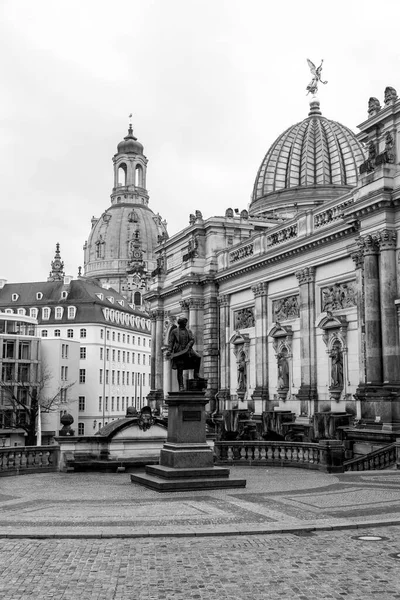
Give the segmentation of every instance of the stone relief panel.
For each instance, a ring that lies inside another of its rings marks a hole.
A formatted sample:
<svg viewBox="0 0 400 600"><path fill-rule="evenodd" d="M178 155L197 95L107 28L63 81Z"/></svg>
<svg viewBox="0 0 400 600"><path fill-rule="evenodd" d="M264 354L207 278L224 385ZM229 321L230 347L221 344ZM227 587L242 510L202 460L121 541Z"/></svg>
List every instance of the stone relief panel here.
<svg viewBox="0 0 400 600"><path fill-rule="evenodd" d="M248 307L241 309L234 312L234 329L237 330L249 328L254 327L255 323L254 312L254 307Z"/></svg>
<svg viewBox="0 0 400 600"><path fill-rule="evenodd" d="M338 283L321 289L321 306L322 312L330 312L355 306L357 306L357 297L356 282L348 282Z"/></svg>
<svg viewBox="0 0 400 600"><path fill-rule="evenodd" d="M272 306L272 310L273 314L272 317L274 322L278 322L284 320L295 318L298 318L300 315L299 300L299 295L293 295L273 301Z"/></svg>

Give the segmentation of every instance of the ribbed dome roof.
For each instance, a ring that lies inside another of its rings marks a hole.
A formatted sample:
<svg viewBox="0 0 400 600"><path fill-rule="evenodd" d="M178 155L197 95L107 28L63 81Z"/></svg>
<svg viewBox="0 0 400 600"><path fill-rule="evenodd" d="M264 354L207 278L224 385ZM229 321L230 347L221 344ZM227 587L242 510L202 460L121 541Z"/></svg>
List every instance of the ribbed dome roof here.
<svg viewBox="0 0 400 600"><path fill-rule="evenodd" d="M345 193L346 189L356 185L358 178L358 167L364 160L363 148L352 131L339 123L323 117L320 110L319 102L315 98L310 104L310 115L301 122L292 126L279 136L269 149L260 167L256 177L250 209L260 209L262 205L270 204L267 199L271 196L283 201L285 195L283 190L291 190L291 197L295 188L301 196L303 188L331 188L329 196Z"/></svg>
<svg viewBox="0 0 400 600"><path fill-rule="evenodd" d="M132 126L130 124L128 131L128 135L124 139L124 140L119 143L117 147L117 153L126 154L132 153L137 154L143 154L144 147L141 143L137 141L137 138L133 134Z"/></svg>

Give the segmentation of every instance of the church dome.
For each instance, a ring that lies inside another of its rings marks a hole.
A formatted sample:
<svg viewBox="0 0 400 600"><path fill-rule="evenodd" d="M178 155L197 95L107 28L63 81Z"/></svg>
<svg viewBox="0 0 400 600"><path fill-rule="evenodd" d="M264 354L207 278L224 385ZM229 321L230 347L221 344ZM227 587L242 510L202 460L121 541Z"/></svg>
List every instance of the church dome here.
<svg viewBox="0 0 400 600"><path fill-rule="evenodd" d="M138 142L136 137L133 134L132 125L129 126L128 135L124 139L124 140L119 143L117 147L117 154L129 154L131 153L136 154L143 154L144 148L142 144Z"/></svg>
<svg viewBox="0 0 400 600"><path fill-rule="evenodd" d="M342 195L357 184L358 176L358 166L365 160L363 148L352 131L343 125L322 116L318 100L314 98L310 104L310 111L307 118L284 131L271 146L261 164L255 181L250 209L251 214L258 214L275 211L295 204L299 208L305 209Z"/></svg>

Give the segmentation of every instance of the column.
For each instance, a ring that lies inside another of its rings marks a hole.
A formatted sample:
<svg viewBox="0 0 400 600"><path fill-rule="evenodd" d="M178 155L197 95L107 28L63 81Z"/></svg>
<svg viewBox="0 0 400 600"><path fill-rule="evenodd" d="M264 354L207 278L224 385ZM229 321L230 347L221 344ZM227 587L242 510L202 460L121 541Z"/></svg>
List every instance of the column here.
<svg viewBox="0 0 400 600"><path fill-rule="evenodd" d="M189 310L188 325L194 336L195 340L195 344L194 348L201 350L203 347L203 334L202 321L203 321L201 312L204 306L203 298L190 298L187 302Z"/></svg>
<svg viewBox="0 0 400 600"><path fill-rule="evenodd" d="M230 326L230 295L222 295L218 297L219 311L219 346L220 350L219 371L219 393L224 400L229 396L230 383L229 379L230 367L230 353L229 348Z"/></svg>
<svg viewBox="0 0 400 600"><path fill-rule="evenodd" d="M267 411L267 402L269 397L268 390L269 377L268 370L268 339L267 335L268 327L268 310L267 306L268 282L263 282L257 284L252 287L252 291L254 295L255 303L254 315L255 321L255 389L253 395L254 400L261 400L261 412Z"/></svg>
<svg viewBox="0 0 400 600"><path fill-rule="evenodd" d="M364 259L363 251L358 251L351 254L351 256L355 264L357 293L357 309L358 331L358 345L359 383L363 385L366 381L365 352L366 351L365 344L365 329L364 322L365 324L364 307L364 279L363 275ZM359 419L361 414L356 414Z"/></svg>
<svg viewBox="0 0 400 600"><path fill-rule="evenodd" d="M151 387L151 391L156 390L156 312L152 311L150 314L151 326Z"/></svg>
<svg viewBox="0 0 400 600"><path fill-rule="evenodd" d="M382 372L383 384L400 384L400 368L396 309L395 302L397 298L396 263L396 231L385 229L377 233L377 240L380 249L379 262L379 267L380 279L379 283L380 291L380 300L382 364Z"/></svg>
<svg viewBox="0 0 400 600"><path fill-rule="evenodd" d="M161 308L154 311L156 320L155 351L155 389L163 391L163 353L162 349L163 343L164 315L164 312Z"/></svg>
<svg viewBox="0 0 400 600"><path fill-rule="evenodd" d="M375 237L368 235L358 240L364 254L364 304L365 326L365 358L366 384L378 385L382 383L382 354L380 318L381 320L380 301L379 270L378 253L378 247Z"/></svg>
<svg viewBox="0 0 400 600"><path fill-rule="evenodd" d="M315 413L315 408L314 404L317 399L316 379L316 358L315 321L315 267L306 267L294 273L299 281L300 319L300 347L301 369L301 385L298 394L301 404L301 413L311 415Z"/></svg>
<svg viewBox="0 0 400 600"><path fill-rule="evenodd" d="M206 397L213 400L218 390L218 318L217 289L214 280L209 280L204 283L204 311L203 334L204 345L203 348L203 368L204 378L208 381L206 393Z"/></svg>

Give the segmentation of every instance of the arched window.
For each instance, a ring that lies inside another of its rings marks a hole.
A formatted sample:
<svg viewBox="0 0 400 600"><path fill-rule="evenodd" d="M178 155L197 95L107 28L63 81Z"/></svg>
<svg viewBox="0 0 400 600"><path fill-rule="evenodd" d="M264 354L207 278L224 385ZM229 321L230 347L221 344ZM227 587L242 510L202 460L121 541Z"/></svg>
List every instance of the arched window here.
<svg viewBox="0 0 400 600"><path fill-rule="evenodd" d="M135 185L138 187L144 187L143 178L143 169L141 165L136 165L135 172Z"/></svg>
<svg viewBox="0 0 400 600"><path fill-rule="evenodd" d="M68 329L67 332L67 337L69 338L73 338L73 329Z"/></svg>
<svg viewBox="0 0 400 600"><path fill-rule="evenodd" d="M60 329L55 329L54 332L54 336L56 337L60 337L61 334Z"/></svg>
<svg viewBox="0 0 400 600"><path fill-rule="evenodd" d="M135 292L134 295L134 304L140 306L142 303L141 297L141 293L139 292Z"/></svg>
<svg viewBox="0 0 400 600"><path fill-rule="evenodd" d="M43 337L47 337L48 335L48 331L46 330L42 330L41 332L41 336Z"/></svg>
<svg viewBox="0 0 400 600"><path fill-rule="evenodd" d="M125 186L126 182L127 168L125 163L122 163L118 168L118 175L117 180L118 186Z"/></svg>
<svg viewBox="0 0 400 600"><path fill-rule="evenodd" d="M87 335L86 329L80 329L80 337L82 338L86 338L86 333Z"/></svg>

